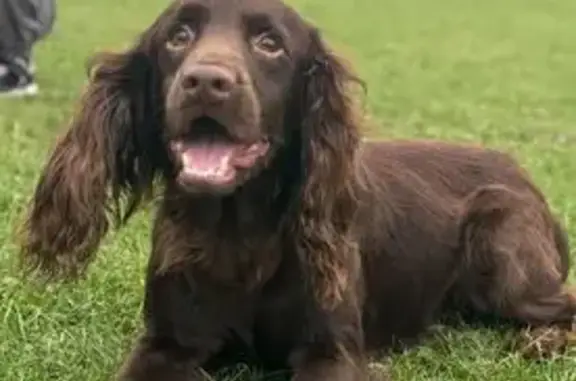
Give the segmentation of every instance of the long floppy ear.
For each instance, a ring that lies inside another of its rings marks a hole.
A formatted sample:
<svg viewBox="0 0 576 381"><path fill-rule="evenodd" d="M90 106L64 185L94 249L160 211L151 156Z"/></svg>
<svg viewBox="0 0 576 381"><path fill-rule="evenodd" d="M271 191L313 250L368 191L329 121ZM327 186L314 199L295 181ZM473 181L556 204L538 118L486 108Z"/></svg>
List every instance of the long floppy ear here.
<svg viewBox="0 0 576 381"><path fill-rule="evenodd" d="M301 187L299 215L300 255L308 270L316 296L322 304L333 305L341 299L350 279L350 261L357 260L356 253L357 247L350 230L355 210L356 201L354 191L355 160L360 138L360 120L358 119L353 90L353 85L362 85L361 81L324 45L317 31L313 31L307 62L304 66L299 85L299 103L301 162Z"/></svg>
<svg viewBox="0 0 576 381"><path fill-rule="evenodd" d="M119 226L127 220L145 196L149 194L156 174L163 161L159 128L159 117L154 61L151 57L149 37L144 33L140 40L133 48L121 53L106 53L95 57L91 64L89 81L67 131L57 142L47 161L36 187L23 224L20 228L21 261L25 271L38 271L48 278L73 278L82 274L92 259L111 223L115 223Z"/></svg>

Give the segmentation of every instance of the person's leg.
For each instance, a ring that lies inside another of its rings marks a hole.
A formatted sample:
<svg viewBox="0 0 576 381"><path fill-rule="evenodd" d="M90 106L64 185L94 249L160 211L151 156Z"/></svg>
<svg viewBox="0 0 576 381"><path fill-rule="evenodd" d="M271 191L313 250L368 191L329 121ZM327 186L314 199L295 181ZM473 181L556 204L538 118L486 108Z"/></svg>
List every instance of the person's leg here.
<svg viewBox="0 0 576 381"><path fill-rule="evenodd" d="M51 31L54 21L55 7L54 0L0 0L0 95L31 95L38 91L30 65L30 56L34 43L45 36Z"/></svg>
<svg viewBox="0 0 576 381"><path fill-rule="evenodd" d="M28 51L24 54L28 62L28 67L31 73L34 73L35 69L32 58L32 49L33 45L51 33L55 21L56 9L56 5L55 0L29 0L33 6L34 12L32 18L36 22L30 25L32 33L32 40L28 45Z"/></svg>

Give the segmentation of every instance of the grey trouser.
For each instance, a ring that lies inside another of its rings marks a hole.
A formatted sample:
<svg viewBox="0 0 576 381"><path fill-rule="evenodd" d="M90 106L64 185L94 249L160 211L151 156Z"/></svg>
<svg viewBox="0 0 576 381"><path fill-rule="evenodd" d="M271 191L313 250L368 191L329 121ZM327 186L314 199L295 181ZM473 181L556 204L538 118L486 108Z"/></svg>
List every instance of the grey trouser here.
<svg viewBox="0 0 576 381"><path fill-rule="evenodd" d="M39 40L51 32L55 17L55 0L0 0L0 63L13 64L17 61L23 61L27 63L29 60L33 45Z"/></svg>

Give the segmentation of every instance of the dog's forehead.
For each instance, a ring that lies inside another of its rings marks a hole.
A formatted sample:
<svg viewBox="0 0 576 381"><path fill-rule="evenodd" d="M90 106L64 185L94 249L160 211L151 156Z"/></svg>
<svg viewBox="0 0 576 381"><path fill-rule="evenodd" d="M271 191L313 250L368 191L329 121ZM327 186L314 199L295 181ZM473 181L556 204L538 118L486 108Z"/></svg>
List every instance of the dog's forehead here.
<svg viewBox="0 0 576 381"><path fill-rule="evenodd" d="M238 18L248 16L261 16L277 23L282 24L294 31L307 29L307 24L294 9L287 5L282 0L179 0L174 3L174 9L178 11L183 11L197 9L200 7L206 10L213 16L230 16L229 19Z"/></svg>

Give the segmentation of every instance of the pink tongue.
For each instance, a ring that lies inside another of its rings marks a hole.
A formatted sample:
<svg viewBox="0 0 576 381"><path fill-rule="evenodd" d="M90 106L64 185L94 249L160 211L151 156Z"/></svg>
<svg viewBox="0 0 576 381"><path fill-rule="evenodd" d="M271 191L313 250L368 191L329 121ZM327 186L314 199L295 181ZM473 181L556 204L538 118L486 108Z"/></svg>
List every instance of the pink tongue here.
<svg viewBox="0 0 576 381"><path fill-rule="evenodd" d="M206 141L202 142L189 143L179 142L174 144L173 149L179 154L182 165L181 175L183 179L194 181L199 181L222 184L231 182L235 178L237 170L241 168L246 169L254 165L258 159L268 150L268 144L260 142L249 146L219 141Z"/></svg>
<svg viewBox="0 0 576 381"><path fill-rule="evenodd" d="M190 176L205 178L227 178L234 174L234 170L230 162L237 148L236 145L219 142L202 142L204 143L187 144L182 147L181 158L184 172Z"/></svg>

